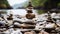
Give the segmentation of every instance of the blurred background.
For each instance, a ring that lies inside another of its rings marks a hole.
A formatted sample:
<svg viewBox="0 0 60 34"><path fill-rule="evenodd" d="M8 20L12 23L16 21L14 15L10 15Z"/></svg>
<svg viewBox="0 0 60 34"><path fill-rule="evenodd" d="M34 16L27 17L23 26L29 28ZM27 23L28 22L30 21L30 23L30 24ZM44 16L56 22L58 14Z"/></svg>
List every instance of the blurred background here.
<svg viewBox="0 0 60 34"><path fill-rule="evenodd" d="M33 4L34 10L38 10L36 12L39 14L46 13L47 11L59 13L60 12L59 8L60 10L60 0L31 0L32 6ZM25 9L29 3L28 3L30 0L0 0L0 9Z"/></svg>

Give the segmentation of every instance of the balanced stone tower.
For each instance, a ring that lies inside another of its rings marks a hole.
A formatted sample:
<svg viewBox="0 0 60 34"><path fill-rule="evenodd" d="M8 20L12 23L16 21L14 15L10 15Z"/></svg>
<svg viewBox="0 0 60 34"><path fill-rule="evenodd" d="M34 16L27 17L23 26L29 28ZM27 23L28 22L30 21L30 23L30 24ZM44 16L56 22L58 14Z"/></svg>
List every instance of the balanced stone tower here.
<svg viewBox="0 0 60 34"><path fill-rule="evenodd" d="M28 20L22 24L24 24L24 26L22 26L22 28L27 29L34 29L35 27L36 22L35 24L34 21L31 19L35 18L35 13L34 15L32 10L33 8L31 1L29 1L29 3L26 9L27 11L26 17Z"/></svg>
<svg viewBox="0 0 60 34"><path fill-rule="evenodd" d="M34 15L32 10L33 8L31 1L29 1L29 3L26 9L27 11L26 17L27 19L31 19L35 18L35 13Z"/></svg>
<svg viewBox="0 0 60 34"><path fill-rule="evenodd" d="M48 15L47 22L54 22L54 21L51 16L50 12L48 10Z"/></svg>

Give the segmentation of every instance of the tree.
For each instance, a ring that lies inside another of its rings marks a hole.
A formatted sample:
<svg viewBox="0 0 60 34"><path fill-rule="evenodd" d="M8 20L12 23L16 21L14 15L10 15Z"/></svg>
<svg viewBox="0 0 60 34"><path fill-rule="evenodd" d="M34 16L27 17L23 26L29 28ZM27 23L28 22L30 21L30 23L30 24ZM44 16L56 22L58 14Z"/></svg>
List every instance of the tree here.
<svg viewBox="0 0 60 34"><path fill-rule="evenodd" d="M60 0L32 0L32 3L34 7L36 7L40 6L41 8L41 6L45 8L46 10L47 11L41 10L39 11L38 9L38 13L41 13L46 12L52 9L60 7ZM59 4L59 5L58 6L58 4Z"/></svg>
<svg viewBox="0 0 60 34"><path fill-rule="evenodd" d="M0 0L0 9L11 9L12 8L9 4L7 0Z"/></svg>
<svg viewBox="0 0 60 34"><path fill-rule="evenodd" d="M44 5L45 7L45 9L49 10L55 8L59 7L58 6L58 2L59 4L60 0L47 0Z"/></svg>

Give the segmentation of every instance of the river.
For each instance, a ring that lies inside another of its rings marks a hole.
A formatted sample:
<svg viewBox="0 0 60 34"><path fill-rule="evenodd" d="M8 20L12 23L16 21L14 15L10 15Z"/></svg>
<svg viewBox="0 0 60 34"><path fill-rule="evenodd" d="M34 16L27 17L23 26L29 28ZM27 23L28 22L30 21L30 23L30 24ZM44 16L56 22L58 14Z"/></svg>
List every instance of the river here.
<svg viewBox="0 0 60 34"><path fill-rule="evenodd" d="M8 14L10 14L10 10L15 16L16 14L20 15L24 15L28 12L24 9L17 9L14 7L12 6L14 5L23 3L24 5L24 2L30 2L27 0L19 0L21 1L17 0L11 0L13 1L9 0L8 0L9 4L14 8L16 9L7 10ZM36 10L33 10L33 13L37 14ZM20 4L19 6L21 6Z"/></svg>
<svg viewBox="0 0 60 34"><path fill-rule="evenodd" d="M27 14L27 11L24 9L10 9L12 10L7 10L8 13L6 14L10 14L10 12L15 15L17 14L18 15L23 15ZM37 14L37 11L35 10L32 11L34 12L32 13Z"/></svg>

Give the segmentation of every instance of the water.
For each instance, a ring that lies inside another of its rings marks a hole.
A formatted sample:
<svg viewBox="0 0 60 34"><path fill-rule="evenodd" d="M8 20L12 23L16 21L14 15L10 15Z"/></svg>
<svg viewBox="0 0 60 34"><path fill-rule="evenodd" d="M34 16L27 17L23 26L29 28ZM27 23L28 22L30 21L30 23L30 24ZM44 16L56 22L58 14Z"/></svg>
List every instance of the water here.
<svg viewBox="0 0 60 34"><path fill-rule="evenodd" d="M7 10L8 14L10 14L10 11L15 15L24 15L22 16L26 15L27 11L24 9L16 9L17 7L13 5L17 5L18 3L19 5L18 6L20 7L22 5L19 4L23 4L25 3L23 2L30 2L27 0L19 0L21 1L17 0L16 1L14 0L10 1L12 0L8 0L9 4L13 6L12 7L15 9L10 10ZM33 13L37 14L36 10L33 10ZM13 1L14 1L14 2L13 3Z"/></svg>
<svg viewBox="0 0 60 34"><path fill-rule="evenodd" d="M27 14L27 11L24 9L10 9L12 10L7 10L8 13L6 14L10 14L10 12L14 15L23 15L23 16ZM33 10L33 13L36 14L37 14L36 10Z"/></svg>

